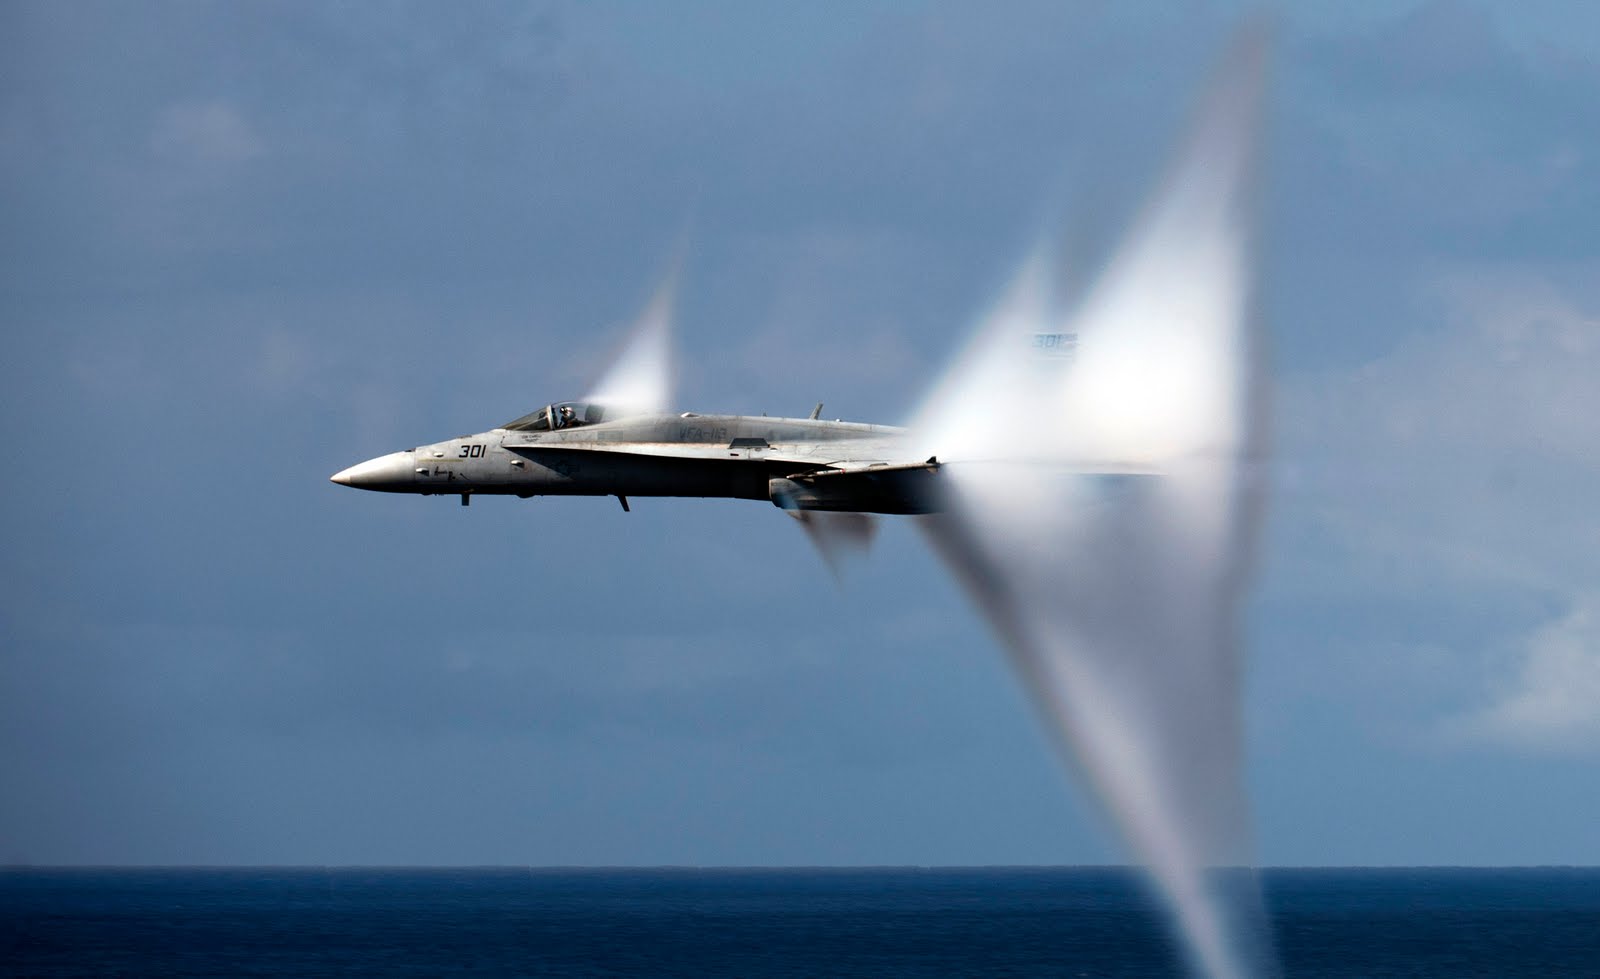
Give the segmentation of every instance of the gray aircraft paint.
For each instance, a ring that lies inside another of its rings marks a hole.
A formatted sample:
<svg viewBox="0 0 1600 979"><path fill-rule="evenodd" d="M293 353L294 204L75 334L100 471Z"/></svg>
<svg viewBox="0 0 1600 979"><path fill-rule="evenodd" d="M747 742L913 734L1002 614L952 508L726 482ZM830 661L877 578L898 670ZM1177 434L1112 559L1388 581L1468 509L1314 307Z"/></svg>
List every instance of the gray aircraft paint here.
<svg viewBox="0 0 1600 979"><path fill-rule="evenodd" d="M809 419L685 413L676 415L643 415L543 432L496 428L381 456L347 468L330 478L341 485L386 492L447 495L686 497L774 500L771 481L836 472L842 475L910 465L904 430L888 426ZM884 502L883 493L865 494L858 505L851 505L848 489L835 506L814 508L869 512L915 512L929 508L915 501Z"/></svg>

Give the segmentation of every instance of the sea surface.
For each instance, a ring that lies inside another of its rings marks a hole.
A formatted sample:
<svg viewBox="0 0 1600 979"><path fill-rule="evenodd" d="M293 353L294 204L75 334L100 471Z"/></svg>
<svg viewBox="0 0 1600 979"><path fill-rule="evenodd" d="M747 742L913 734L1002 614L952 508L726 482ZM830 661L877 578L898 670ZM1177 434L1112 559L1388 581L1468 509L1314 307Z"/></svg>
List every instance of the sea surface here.
<svg viewBox="0 0 1600 979"><path fill-rule="evenodd" d="M10 869L0 870L0 974L34 976L119 975L208 976L446 976L463 974L549 976L1157 976L1183 973L1164 921L1137 873L1113 868L853 869L216 869ZM1600 976L1600 869L1273 869L1262 876L1283 969L1290 976Z"/></svg>

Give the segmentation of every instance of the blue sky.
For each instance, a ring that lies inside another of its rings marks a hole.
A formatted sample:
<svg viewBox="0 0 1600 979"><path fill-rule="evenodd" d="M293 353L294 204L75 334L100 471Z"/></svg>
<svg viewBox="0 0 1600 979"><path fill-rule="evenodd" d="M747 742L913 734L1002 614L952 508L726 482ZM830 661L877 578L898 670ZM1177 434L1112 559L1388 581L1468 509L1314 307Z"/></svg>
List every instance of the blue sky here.
<svg viewBox="0 0 1600 979"><path fill-rule="evenodd" d="M841 590L778 511L745 501L481 500L476 504L352 493L326 483L330 472L378 453L494 425L589 384L682 238L687 242L679 321L684 408L715 409L903 421L1047 221L1087 276L1138 202L1239 13L1227 3L1169 11L1110 4L695 6L9 4L0 13L0 306L9 374L0 419L20 461L8 490L0 615L0 860L46 862L697 864L1081 863L1121 858L1065 777L984 628L908 527L891 526ZM1250 626L1249 745L1261 857L1267 864L1600 862L1600 383L1600 109L1596 14L1575 3L1497 10L1450 2L1299 6L1279 12L1269 127L1262 309L1274 343L1279 473Z"/></svg>

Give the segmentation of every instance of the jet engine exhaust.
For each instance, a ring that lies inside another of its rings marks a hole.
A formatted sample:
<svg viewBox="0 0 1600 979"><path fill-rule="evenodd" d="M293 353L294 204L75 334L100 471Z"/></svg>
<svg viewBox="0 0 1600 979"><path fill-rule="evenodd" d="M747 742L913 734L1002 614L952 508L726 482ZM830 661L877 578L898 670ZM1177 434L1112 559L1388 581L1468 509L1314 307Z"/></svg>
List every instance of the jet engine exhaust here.
<svg viewBox="0 0 1600 979"><path fill-rule="evenodd" d="M1252 164L1265 39L1253 33L1235 44L1164 180L1099 280L1070 311L1052 297L1045 250L1035 255L913 422L921 453L937 454L948 482L947 512L918 519L938 556L952 569L992 627L1053 733L1163 897L1195 971L1217 977L1245 976L1276 969L1254 874L1241 755L1241 654L1237 620L1263 497L1265 391L1252 307Z"/></svg>

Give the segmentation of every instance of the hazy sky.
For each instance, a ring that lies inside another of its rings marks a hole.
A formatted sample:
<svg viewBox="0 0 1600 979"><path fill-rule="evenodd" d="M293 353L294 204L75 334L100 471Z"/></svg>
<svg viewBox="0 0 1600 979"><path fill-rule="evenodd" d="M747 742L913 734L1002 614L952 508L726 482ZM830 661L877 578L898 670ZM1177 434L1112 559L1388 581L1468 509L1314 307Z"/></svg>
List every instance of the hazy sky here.
<svg viewBox="0 0 1600 979"><path fill-rule="evenodd" d="M0 419L18 465L8 481L0 622L0 861L613 864L1074 863L1123 859L1065 778L996 647L910 528L890 522L873 558L837 588L790 519L752 501L477 500L356 494L326 477L361 458L490 426L586 388L684 237L682 407L712 409L904 421L1047 220L1072 242L1071 266L1087 279L1158 167L1239 13L1225 2L1172 10L1123 4L499 5L9 3L0 6L0 307L7 376ZM1600 272L1600 17L1584 4L1488 4L1302 4L1279 14L1269 124L1263 303L1277 374L1278 481L1251 623L1250 746L1262 860L1271 863L1600 863Z"/></svg>

